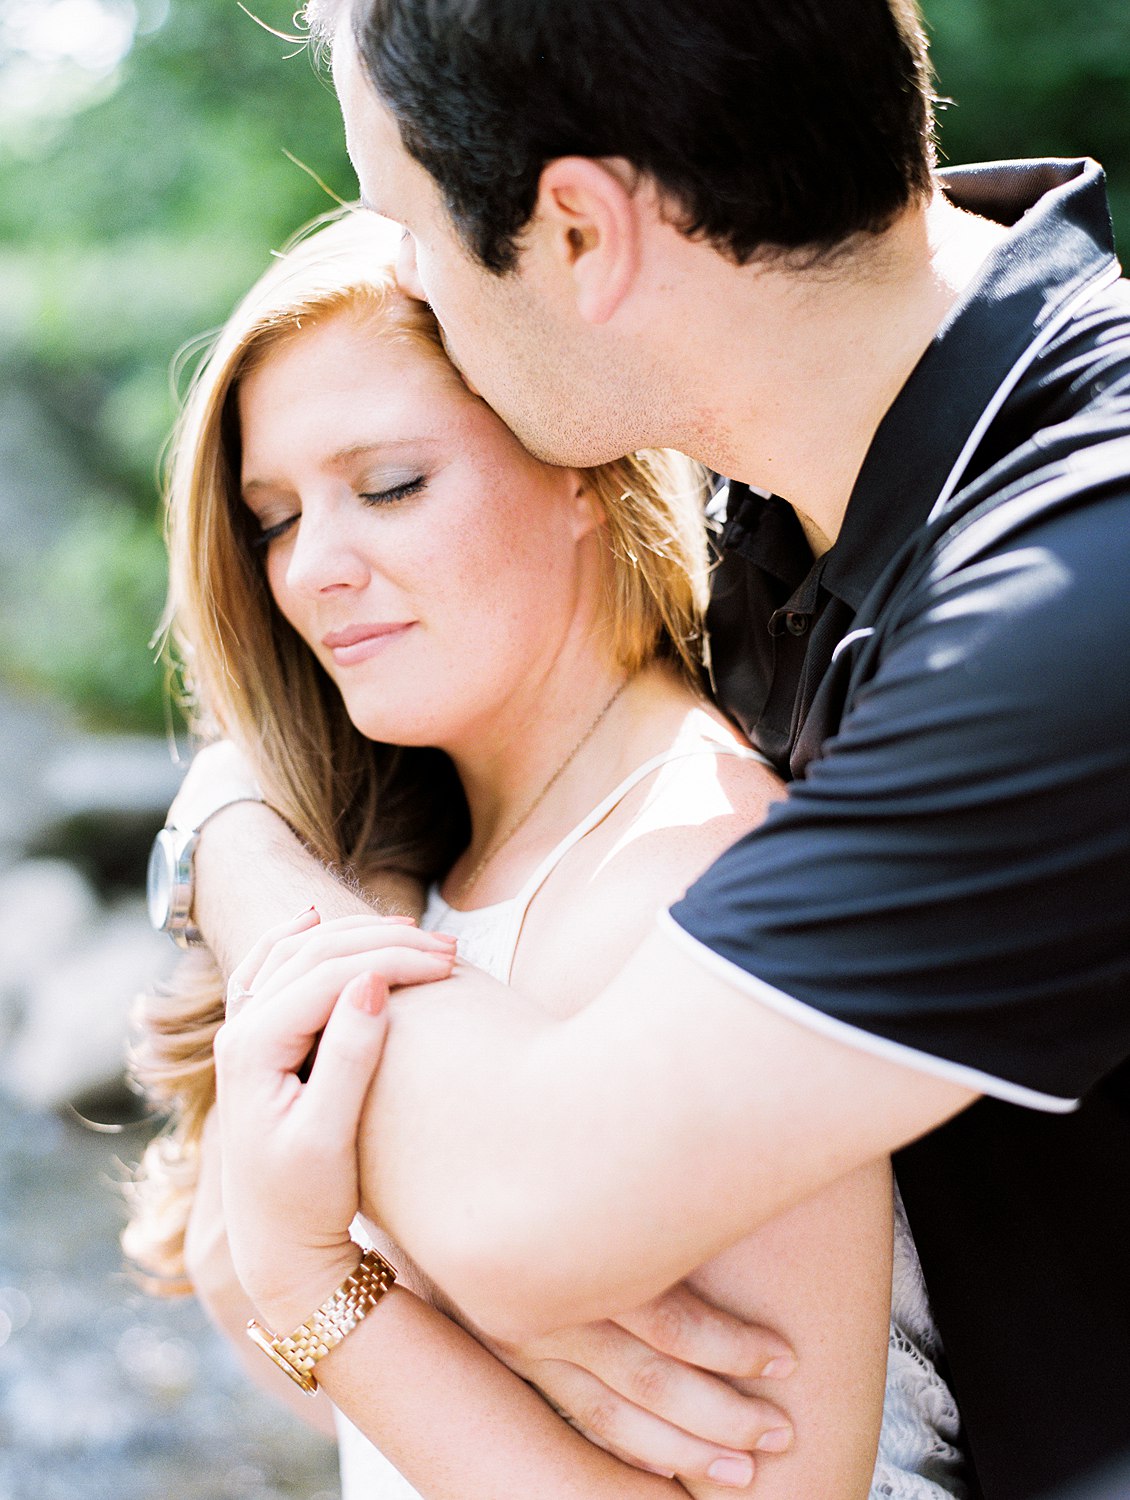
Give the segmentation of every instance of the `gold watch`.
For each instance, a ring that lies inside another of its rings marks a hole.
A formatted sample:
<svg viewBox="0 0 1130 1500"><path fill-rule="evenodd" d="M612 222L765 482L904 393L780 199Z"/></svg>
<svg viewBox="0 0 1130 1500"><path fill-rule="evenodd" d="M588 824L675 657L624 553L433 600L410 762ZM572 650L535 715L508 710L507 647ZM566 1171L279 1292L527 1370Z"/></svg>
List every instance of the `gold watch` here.
<svg viewBox="0 0 1130 1500"><path fill-rule="evenodd" d="M254 1320L249 1321L246 1331L250 1339L278 1366L307 1393L316 1395L318 1384L312 1373L314 1366L354 1329L392 1286L396 1279L396 1270L373 1249L365 1252L357 1268L319 1307L312 1316L289 1336L278 1338L271 1335Z"/></svg>

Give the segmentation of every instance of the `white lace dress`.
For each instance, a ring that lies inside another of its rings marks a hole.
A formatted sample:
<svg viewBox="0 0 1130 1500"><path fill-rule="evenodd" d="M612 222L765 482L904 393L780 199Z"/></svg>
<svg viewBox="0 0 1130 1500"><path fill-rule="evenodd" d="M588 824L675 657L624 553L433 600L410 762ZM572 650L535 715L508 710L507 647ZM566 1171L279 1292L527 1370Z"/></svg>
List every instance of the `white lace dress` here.
<svg viewBox="0 0 1130 1500"><path fill-rule="evenodd" d="M877 1460L869 1500L947 1500L965 1497L956 1403L936 1367L940 1347L914 1242L896 1188L894 1210L894 1256L888 1362L884 1406ZM760 759L755 752L722 743L675 749L646 762L630 775L555 847L513 899L464 913L448 906L433 887L421 925L456 935L461 958L508 982L521 929L532 899L561 859L616 806L631 789L666 762L691 754L722 753ZM336 1412L343 1500L422 1500L418 1493L368 1439L342 1413ZM364 1245L370 1244L367 1222L359 1217L353 1227L354 1237ZM437 1441L442 1441L442 1416L437 1414Z"/></svg>

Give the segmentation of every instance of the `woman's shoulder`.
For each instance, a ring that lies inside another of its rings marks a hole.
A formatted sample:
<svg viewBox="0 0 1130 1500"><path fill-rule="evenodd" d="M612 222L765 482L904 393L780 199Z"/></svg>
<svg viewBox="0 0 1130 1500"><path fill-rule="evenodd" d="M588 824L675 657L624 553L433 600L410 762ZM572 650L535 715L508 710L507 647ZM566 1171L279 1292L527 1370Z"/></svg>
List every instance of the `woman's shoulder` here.
<svg viewBox="0 0 1130 1500"><path fill-rule="evenodd" d="M659 913L675 902L716 858L760 822L782 785L761 761L741 752L736 739L688 735L642 764L647 768L603 818L576 843L548 877L526 911L513 974L514 982L536 994L551 1013L568 1014L583 1006L615 974L652 927Z"/></svg>
<svg viewBox="0 0 1130 1500"><path fill-rule="evenodd" d="M769 765L716 710L704 705L691 708L666 746L639 768L638 794L624 797L623 839L663 831L697 830L704 847L721 842L718 852L764 819L770 803L783 795L783 783Z"/></svg>

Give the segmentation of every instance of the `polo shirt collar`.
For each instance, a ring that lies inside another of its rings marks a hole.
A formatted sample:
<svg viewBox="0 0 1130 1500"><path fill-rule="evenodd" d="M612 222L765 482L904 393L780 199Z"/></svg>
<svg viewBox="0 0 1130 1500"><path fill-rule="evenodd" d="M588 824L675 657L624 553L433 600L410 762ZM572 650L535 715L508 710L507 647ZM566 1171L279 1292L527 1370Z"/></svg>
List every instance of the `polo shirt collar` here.
<svg viewBox="0 0 1130 1500"><path fill-rule="evenodd" d="M999 243L947 317L880 424L859 473L836 544L823 558L822 586L857 610L880 571L914 530L924 524L934 506L953 492L987 422L1003 403L1041 347L1084 295L1118 275L1103 171L1095 162L1088 159L985 164L941 173L941 186L955 205L1015 227L1013 233Z"/></svg>

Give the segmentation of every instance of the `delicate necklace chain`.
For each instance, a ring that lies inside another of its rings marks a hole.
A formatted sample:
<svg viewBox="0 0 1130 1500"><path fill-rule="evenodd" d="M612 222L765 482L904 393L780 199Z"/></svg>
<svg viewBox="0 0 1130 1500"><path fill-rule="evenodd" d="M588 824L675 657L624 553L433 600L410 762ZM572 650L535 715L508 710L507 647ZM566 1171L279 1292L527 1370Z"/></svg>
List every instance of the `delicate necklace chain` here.
<svg viewBox="0 0 1130 1500"><path fill-rule="evenodd" d="M488 865L525 825L582 749L592 737L628 684L626 679L617 688L579 739L547 780L533 800L510 826L502 837L488 847L471 872L459 886L455 896L456 901L461 902L476 884Z"/></svg>

